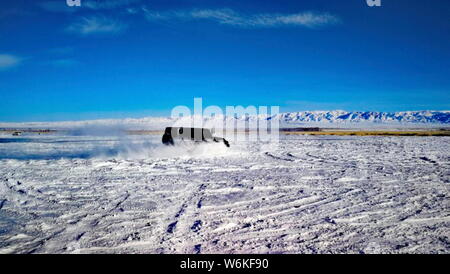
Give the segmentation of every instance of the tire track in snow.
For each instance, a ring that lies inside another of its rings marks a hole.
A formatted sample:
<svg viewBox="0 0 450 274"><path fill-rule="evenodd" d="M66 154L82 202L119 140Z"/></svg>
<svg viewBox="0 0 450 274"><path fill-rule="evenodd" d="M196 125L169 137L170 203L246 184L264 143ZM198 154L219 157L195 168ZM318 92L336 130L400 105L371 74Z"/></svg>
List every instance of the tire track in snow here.
<svg viewBox="0 0 450 274"><path fill-rule="evenodd" d="M7 199L2 199L0 202L0 210L1 210L7 201Z"/></svg>
<svg viewBox="0 0 450 274"><path fill-rule="evenodd" d="M113 202L111 207L104 213L97 216L94 214L86 214L82 216L73 223L56 232L42 240L40 245L33 250L32 253L51 252L67 252L67 244L73 245L82 240L82 238L86 236L95 231L96 228L103 219L109 216L121 206L131 195L126 191L125 195L115 202ZM72 239L72 241L67 243L64 239Z"/></svg>
<svg viewBox="0 0 450 274"><path fill-rule="evenodd" d="M179 236L186 233L185 228L190 226L190 230L187 232L199 232L201 228L202 221L198 220L194 221L194 225L189 224L185 223L194 219L199 215L196 212L201 209L202 198L206 186L203 182L197 187L190 185L195 190L188 194L172 219L168 225L160 241L161 246L160 250L162 253L173 252L178 251L177 242L175 238L185 238L185 242L186 241L189 241L189 237L190 236ZM194 248L196 251L196 253L200 253L201 245L197 244ZM194 212L186 216L188 209L192 209ZM194 182L195 186L197 184ZM188 237L187 239L184 237Z"/></svg>
<svg viewBox="0 0 450 274"><path fill-rule="evenodd" d="M294 160L290 158L285 158L277 156L274 155L268 152L264 152L264 156L265 155L273 159L285 161L292 162L294 162Z"/></svg>

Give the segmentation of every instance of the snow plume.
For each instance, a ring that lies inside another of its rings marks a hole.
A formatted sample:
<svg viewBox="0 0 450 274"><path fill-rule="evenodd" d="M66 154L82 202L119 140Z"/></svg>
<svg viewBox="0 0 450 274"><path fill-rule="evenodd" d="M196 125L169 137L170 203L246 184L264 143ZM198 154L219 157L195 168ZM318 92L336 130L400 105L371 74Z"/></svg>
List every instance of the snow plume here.
<svg viewBox="0 0 450 274"><path fill-rule="evenodd" d="M141 160L150 159L179 158L208 158L228 156L237 155L243 153L236 149L227 147L221 143L208 143L196 144L189 142L177 144L176 146L166 146L161 144L160 140L154 138L147 140L127 138L128 139L122 139L120 143L118 144L116 157L120 159L143 159Z"/></svg>
<svg viewBox="0 0 450 274"><path fill-rule="evenodd" d="M234 153L222 143L215 143L195 144L189 141L181 141L175 146L166 146L161 143L161 134L143 135L132 136L126 133L127 128L120 125L85 125L68 131L68 136L81 137L81 140L88 138L93 138L88 146L89 151L85 154L91 157L110 158L133 159L164 158L185 157L189 158L194 157L209 157L229 155Z"/></svg>

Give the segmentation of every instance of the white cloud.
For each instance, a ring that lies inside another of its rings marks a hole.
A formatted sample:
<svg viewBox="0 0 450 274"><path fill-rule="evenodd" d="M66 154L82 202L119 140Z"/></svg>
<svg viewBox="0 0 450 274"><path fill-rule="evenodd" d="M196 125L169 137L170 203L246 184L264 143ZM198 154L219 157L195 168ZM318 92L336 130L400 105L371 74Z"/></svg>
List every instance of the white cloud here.
<svg viewBox="0 0 450 274"><path fill-rule="evenodd" d="M229 25L239 27L253 28L291 26L300 26L312 28L339 23L340 19L333 15L326 13L305 12L290 14L260 14L246 15L238 13L230 9L210 9L183 11L173 11L157 12L142 8L147 19L151 21L188 20L207 20L214 21L220 24Z"/></svg>
<svg viewBox="0 0 450 274"><path fill-rule="evenodd" d="M277 14L273 15L260 15L254 18L252 23L256 26L265 26L272 27L286 25L300 26L311 27L315 27L332 24L336 24L340 21L337 17L326 13L320 14L309 12L300 13L287 15L281 15Z"/></svg>
<svg viewBox="0 0 450 274"><path fill-rule="evenodd" d="M66 29L67 31L72 32L78 33L84 35L94 34L109 33L118 33L122 31L126 28L126 25L114 20L104 17L93 16L91 17L83 17L78 21L70 25Z"/></svg>
<svg viewBox="0 0 450 274"><path fill-rule="evenodd" d="M238 14L232 10L230 9L220 9L218 10L194 10L189 12L188 15L194 19L208 19L216 21L223 24L234 25L245 25L251 23L249 20Z"/></svg>
<svg viewBox="0 0 450 274"><path fill-rule="evenodd" d="M22 58L13 55L7 54L0 54L0 70L3 70L11 68L16 66L20 64L22 60Z"/></svg>

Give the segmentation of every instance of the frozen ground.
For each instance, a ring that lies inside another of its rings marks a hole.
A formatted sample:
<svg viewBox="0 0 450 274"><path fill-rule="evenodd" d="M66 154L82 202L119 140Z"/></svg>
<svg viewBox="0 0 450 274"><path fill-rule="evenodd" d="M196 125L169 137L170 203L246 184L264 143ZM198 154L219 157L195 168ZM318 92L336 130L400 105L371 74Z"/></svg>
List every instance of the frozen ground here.
<svg viewBox="0 0 450 274"><path fill-rule="evenodd" d="M235 144L228 150L222 144L174 148L161 147L158 136L143 136L130 138L57 136L12 138L4 136L0 138L0 253L360 253L450 253L450 137L355 137L295 136L283 138L278 146L269 144Z"/></svg>

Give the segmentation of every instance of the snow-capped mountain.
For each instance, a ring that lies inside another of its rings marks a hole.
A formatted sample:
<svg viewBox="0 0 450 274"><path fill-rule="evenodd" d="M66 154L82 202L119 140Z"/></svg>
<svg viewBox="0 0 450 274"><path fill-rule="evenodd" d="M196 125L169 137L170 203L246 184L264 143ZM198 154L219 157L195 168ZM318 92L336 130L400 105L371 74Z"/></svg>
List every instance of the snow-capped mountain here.
<svg viewBox="0 0 450 274"><path fill-rule="evenodd" d="M394 112L350 112L339 110L335 111L308 111L284 113L271 117L273 119L278 119L284 122L299 122L330 123L368 123L366 122L375 123L417 123L421 124L425 123L442 124L450 124L450 111L416 111Z"/></svg>

